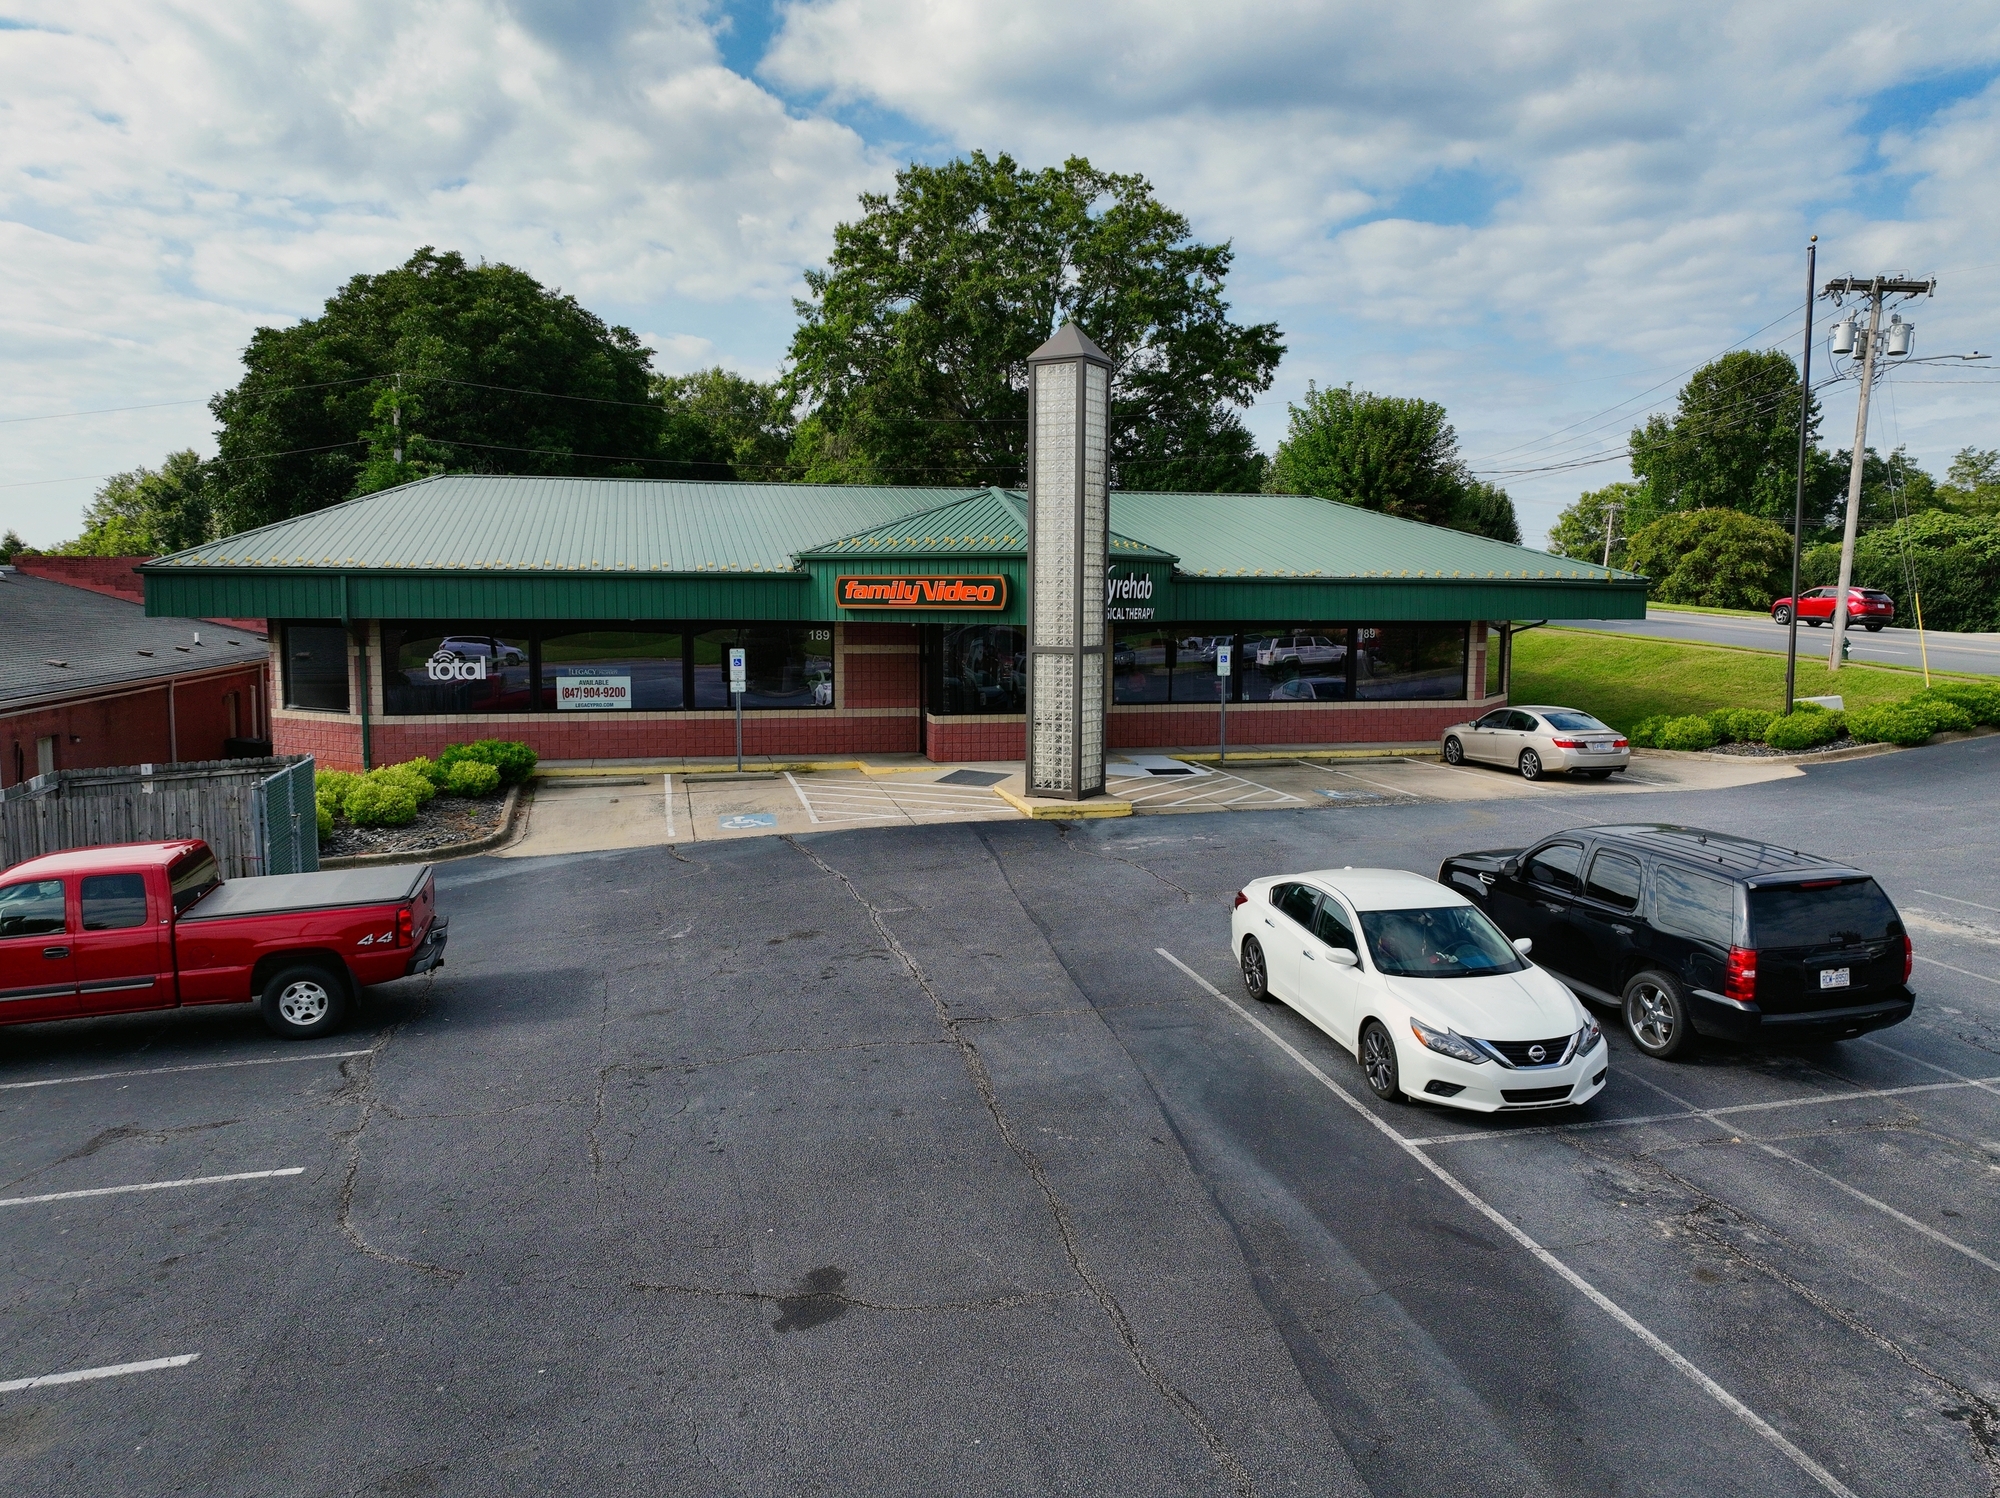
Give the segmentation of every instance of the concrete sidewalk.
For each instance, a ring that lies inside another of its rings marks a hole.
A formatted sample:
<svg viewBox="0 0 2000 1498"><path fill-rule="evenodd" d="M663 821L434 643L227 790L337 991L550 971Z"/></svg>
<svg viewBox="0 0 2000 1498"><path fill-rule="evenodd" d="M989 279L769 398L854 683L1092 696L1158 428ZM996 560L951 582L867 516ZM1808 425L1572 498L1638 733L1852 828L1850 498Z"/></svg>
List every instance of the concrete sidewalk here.
<svg viewBox="0 0 2000 1498"><path fill-rule="evenodd" d="M768 758L740 772L729 761L556 763L541 768L522 835L496 856L514 858L871 827L1028 818L1060 820L1147 815L1351 808L1423 802L1513 801L1723 789L1800 776L1797 765L1764 759L1638 752L1631 769L1603 783L1550 777L1531 783L1504 769L1440 764L1434 751L1391 747L1362 752L1245 749L1220 762L1214 753L1122 752L1107 763L1107 794L1079 803L1028 798L1020 762L944 766L914 755L811 762L810 767Z"/></svg>

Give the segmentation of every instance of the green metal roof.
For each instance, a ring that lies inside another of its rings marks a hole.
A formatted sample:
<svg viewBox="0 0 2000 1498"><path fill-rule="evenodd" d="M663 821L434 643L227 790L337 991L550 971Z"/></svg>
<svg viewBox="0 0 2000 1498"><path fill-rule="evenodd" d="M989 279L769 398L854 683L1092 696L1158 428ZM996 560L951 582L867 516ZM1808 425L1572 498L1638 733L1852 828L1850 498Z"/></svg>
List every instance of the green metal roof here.
<svg viewBox="0 0 2000 1498"><path fill-rule="evenodd" d="M990 487L952 503L899 518L861 533L809 548L799 553L800 560L844 560L862 557L872 559L902 556L1025 556L1027 543L1027 510L1025 496L1017 492ZM1173 561L1172 555L1113 531L1110 540L1111 555L1117 559Z"/></svg>
<svg viewBox="0 0 2000 1498"><path fill-rule="evenodd" d="M962 489L687 482L456 474L424 479L157 559L145 569L324 569L342 572L379 570L526 573L791 573L799 549L964 498Z"/></svg>
<svg viewBox="0 0 2000 1498"><path fill-rule="evenodd" d="M1212 495L1115 491L1111 496L1111 522L1120 530L1143 537L1178 558L1178 573L1188 577L1227 579L1254 577L1297 579L1328 578L1510 579L1633 582L1637 575L1311 496L1259 494Z"/></svg>

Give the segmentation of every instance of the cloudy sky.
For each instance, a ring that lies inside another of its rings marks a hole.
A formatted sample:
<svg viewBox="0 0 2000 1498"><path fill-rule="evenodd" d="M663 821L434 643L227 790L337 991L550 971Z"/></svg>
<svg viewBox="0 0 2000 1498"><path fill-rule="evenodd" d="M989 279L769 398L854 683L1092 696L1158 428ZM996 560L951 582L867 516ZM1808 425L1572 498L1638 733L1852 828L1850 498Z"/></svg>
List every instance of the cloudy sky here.
<svg viewBox="0 0 2000 1498"><path fill-rule="evenodd" d="M1671 399L1683 373L1729 346L1799 345L1805 236L1820 234L1822 272L1937 274L1937 297L1908 310L1926 355L2000 347L2000 8L1948 0L1887 9L1837 0L1603 5L1600 0L1503 0L1453 6L1245 0L1226 6L1114 0L745 0L733 5L634 0L0 1L0 523L43 545L68 537L100 477L186 446L214 450L205 397L234 381L251 330L311 315L344 277L397 264L423 243L514 263L643 334L668 371L719 363L761 377L776 372L794 322L789 301L861 191L888 185L897 164L984 148L1040 166L1080 152L1104 168L1145 173L1205 238L1234 241L1238 315L1281 324L1291 352L1250 422L1268 449L1309 379L1434 398L1448 405L1469 459L1513 491L1532 540L1578 492L1628 474L1617 454L1636 415ZM2000 447L2000 374L1984 365L1900 369L1879 404L1874 444L1904 443L1935 472L1962 446ZM1851 385L1826 391L1828 437L1845 447L1854 422Z"/></svg>

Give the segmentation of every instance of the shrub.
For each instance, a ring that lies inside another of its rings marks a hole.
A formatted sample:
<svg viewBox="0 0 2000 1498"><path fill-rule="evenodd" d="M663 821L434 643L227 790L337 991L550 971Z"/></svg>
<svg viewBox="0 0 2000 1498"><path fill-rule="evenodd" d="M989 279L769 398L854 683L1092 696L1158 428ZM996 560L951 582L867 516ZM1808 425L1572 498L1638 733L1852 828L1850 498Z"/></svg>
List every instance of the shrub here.
<svg viewBox="0 0 2000 1498"><path fill-rule="evenodd" d="M1659 747L1657 739L1660 729L1671 720L1668 715L1653 715L1642 720L1630 730L1627 736L1630 744L1634 747L1652 748Z"/></svg>
<svg viewBox="0 0 2000 1498"><path fill-rule="evenodd" d="M1887 742L1904 746L1913 746L1925 742L1933 732L1931 716L1920 708L1913 708L1906 702L1857 709L1847 715L1849 733L1857 742Z"/></svg>
<svg viewBox="0 0 2000 1498"><path fill-rule="evenodd" d="M437 793L437 786L410 762L379 768L371 772L368 778L394 780L407 786L416 799L417 806L426 805Z"/></svg>
<svg viewBox="0 0 2000 1498"><path fill-rule="evenodd" d="M442 790L446 787L447 769L428 757L418 756L395 767L416 772L428 780L435 789Z"/></svg>
<svg viewBox="0 0 2000 1498"><path fill-rule="evenodd" d="M415 819L418 809L417 797L404 777L370 774L351 789L346 799L345 809L348 819L358 826L402 826Z"/></svg>
<svg viewBox="0 0 2000 1498"><path fill-rule="evenodd" d="M500 784L500 771L491 764L472 760L458 760L449 767L447 785L451 794L464 797L481 797L489 794Z"/></svg>
<svg viewBox="0 0 2000 1498"><path fill-rule="evenodd" d="M1656 746L1662 749L1690 751L1705 750L1714 746L1720 738L1717 732L1706 717L1690 715L1668 719L1656 731Z"/></svg>
<svg viewBox="0 0 2000 1498"><path fill-rule="evenodd" d="M332 836L334 828L334 817L332 809L325 800L318 800L316 804L317 832L318 839L323 842Z"/></svg>
<svg viewBox="0 0 2000 1498"><path fill-rule="evenodd" d="M1918 695L1953 703L1965 709L1979 724L2000 725L2000 686L1978 683L1944 683L1933 687Z"/></svg>
<svg viewBox="0 0 2000 1498"><path fill-rule="evenodd" d="M1716 732L1720 742L1756 742L1762 740L1775 715L1761 710L1724 708L1715 710L1706 715L1708 722Z"/></svg>
<svg viewBox="0 0 2000 1498"><path fill-rule="evenodd" d="M1798 752L1820 747L1837 739L1844 730L1844 716L1830 712L1816 704L1800 704L1792 715L1773 718L1762 738L1772 748L1787 752Z"/></svg>
<svg viewBox="0 0 2000 1498"><path fill-rule="evenodd" d="M315 773L315 801L328 803L334 812L343 814L348 794L364 778L359 774L334 770L322 770Z"/></svg>
<svg viewBox="0 0 2000 1498"><path fill-rule="evenodd" d="M448 744L440 754L437 763L448 771L453 764L467 760L491 765L499 771L502 782L513 784L523 781L531 774L538 760L536 752L522 742L487 739L465 744Z"/></svg>

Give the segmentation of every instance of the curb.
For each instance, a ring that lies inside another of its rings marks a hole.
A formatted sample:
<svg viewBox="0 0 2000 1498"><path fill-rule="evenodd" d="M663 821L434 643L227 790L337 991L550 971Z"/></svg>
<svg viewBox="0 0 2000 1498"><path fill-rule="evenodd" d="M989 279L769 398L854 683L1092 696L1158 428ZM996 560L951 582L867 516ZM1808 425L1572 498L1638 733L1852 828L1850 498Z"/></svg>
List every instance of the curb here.
<svg viewBox="0 0 2000 1498"><path fill-rule="evenodd" d="M812 760L753 762L746 760L743 771L737 771L733 764L690 766L674 762L662 762L586 767L537 768L534 775L548 779L601 779L607 777L647 777L666 774L681 776L774 776L789 772L796 773L852 771L875 775L929 772L943 767L943 761L904 766L876 766L860 760Z"/></svg>
<svg viewBox="0 0 2000 1498"><path fill-rule="evenodd" d="M994 785L993 793L1026 816L1035 820L1074 820L1128 817L1133 815L1133 803L1097 797L1081 802L1058 802L1027 798Z"/></svg>
<svg viewBox="0 0 2000 1498"><path fill-rule="evenodd" d="M1889 753L1901 752L1902 746L1885 743L1868 743L1839 749L1788 754L1748 756L1715 754L1711 751L1678 751L1644 748L1636 748L1631 751L1634 756L1668 756L1690 760L1699 759L1709 763L1728 762L1741 762L1754 764L1805 765L1871 757Z"/></svg>
<svg viewBox="0 0 2000 1498"><path fill-rule="evenodd" d="M526 800L527 783L509 787L500 825L493 831L479 837L427 849L341 856L321 860L320 869L331 870L400 864L438 862L469 856L486 851L512 838Z"/></svg>

